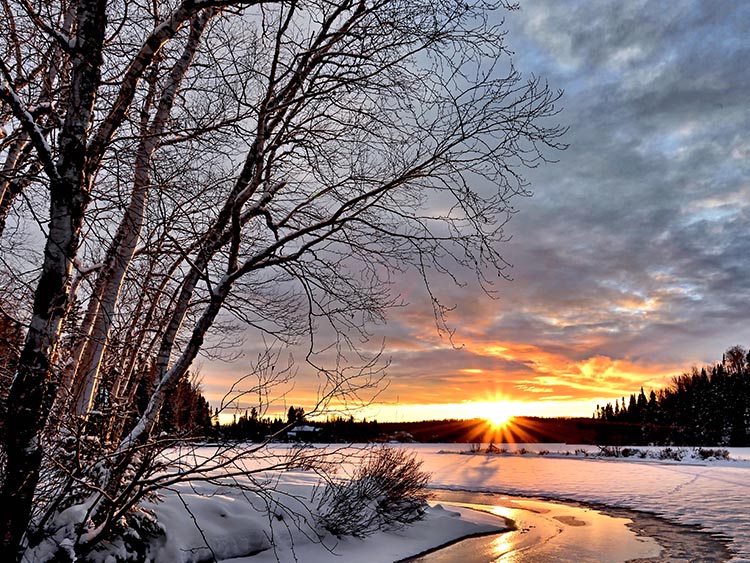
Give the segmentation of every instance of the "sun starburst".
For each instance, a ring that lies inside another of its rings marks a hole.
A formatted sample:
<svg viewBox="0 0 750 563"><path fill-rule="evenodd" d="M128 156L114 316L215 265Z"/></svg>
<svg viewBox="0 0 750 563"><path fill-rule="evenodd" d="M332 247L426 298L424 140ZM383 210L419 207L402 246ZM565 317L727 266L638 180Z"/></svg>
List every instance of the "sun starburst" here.
<svg viewBox="0 0 750 563"><path fill-rule="evenodd" d="M495 401L497 402L488 403L482 410L484 411L479 415L488 422L493 429L500 429L507 425L513 416L511 409L509 404L503 401Z"/></svg>

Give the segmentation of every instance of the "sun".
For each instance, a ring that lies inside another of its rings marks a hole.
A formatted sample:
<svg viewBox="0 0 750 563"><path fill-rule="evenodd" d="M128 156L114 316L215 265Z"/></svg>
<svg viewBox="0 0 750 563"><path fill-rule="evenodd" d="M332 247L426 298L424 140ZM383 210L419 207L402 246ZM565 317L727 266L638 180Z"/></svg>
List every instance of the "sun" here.
<svg viewBox="0 0 750 563"><path fill-rule="evenodd" d="M494 428L501 428L507 425L513 417L507 413L497 412L499 413L489 416L485 417L488 422Z"/></svg>
<svg viewBox="0 0 750 563"><path fill-rule="evenodd" d="M513 417L509 404L502 401L487 403L482 409L481 417L485 419L494 429L500 429L507 425Z"/></svg>

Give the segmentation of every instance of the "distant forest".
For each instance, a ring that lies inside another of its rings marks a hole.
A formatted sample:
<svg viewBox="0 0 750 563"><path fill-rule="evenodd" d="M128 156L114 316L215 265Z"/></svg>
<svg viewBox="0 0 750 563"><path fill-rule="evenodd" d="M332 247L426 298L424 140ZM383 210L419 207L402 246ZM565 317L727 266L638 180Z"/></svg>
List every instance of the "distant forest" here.
<svg viewBox="0 0 750 563"><path fill-rule="evenodd" d="M674 378L670 385L662 389L645 394L643 388L637 393L597 408L594 418L606 423L608 442L625 444L746 446L750 445L750 353L743 346L733 346L726 351L720 363L699 369L694 366L690 372Z"/></svg>
<svg viewBox="0 0 750 563"><path fill-rule="evenodd" d="M260 419L253 413L246 413L215 431L224 438L257 440L273 434L282 439L316 442L379 441L454 442L517 443L562 442L575 444L620 445L725 446L750 446L750 353L743 346L733 346L726 351L720 363L702 368L693 367L691 371L675 377L668 387L647 392L643 390L597 408L592 418L556 418L516 417L502 428L493 428L482 419L464 420L445 420L395 423L370 421L356 421L352 418L335 417L323 422L307 422L302 409L291 407L287 419ZM296 424L307 424L308 431L287 434L284 429Z"/></svg>
<svg viewBox="0 0 750 563"><path fill-rule="evenodd" d="M726 350L720 363L702 368L693 367L690 371L675 377L669 385L661 389L638 392L598 407L591 418L556 418L516 417L502 428L494 428L482 419L403 422L358 421L351 417L332 417L324 421L307 419L303 407L290 407L286 417L261 417L255 408L236 415L231 423L218 425L218 414L205 399L196 376L188 374L180 379L164 404L159 421L159 429L163 436L191 436L198 439L250 441L274 440L335 443L384 441L518 443L560 442L574 444L614 445L729 446L739 447L750 446L750 352L740 345ZM12 373L17 357L11 342L18 332L0 323L0 376ZM107 386L102 385L89 428L90 432L105 431L110 404ZM134 393L135 412L142 412L148 399L150 381L145 380ZM0 411L4 410L3 392L7 378L0 377Z"/></svg>

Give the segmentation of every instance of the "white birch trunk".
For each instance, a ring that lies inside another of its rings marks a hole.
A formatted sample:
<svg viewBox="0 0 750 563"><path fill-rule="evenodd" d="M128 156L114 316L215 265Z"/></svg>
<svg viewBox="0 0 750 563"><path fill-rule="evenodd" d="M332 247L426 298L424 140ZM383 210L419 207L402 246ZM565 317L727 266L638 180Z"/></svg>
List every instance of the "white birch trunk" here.
<svg viewBox="0 0 750 563"><path fill-rule="evenodd" d="M150 127L144 124L142 138L139 145L134 166L134 183L130 202L107 255L108 259L101 275L105 277L99 294L91 297L98 302L98 310L89 336L86 340L85 350L77 369L74 415L86 417L93 406L99 383L99 372L124 278L134 255L143 225L151 180L150 171L152 157L165 130L173 105L176 93L198 49L202 33L213 12L205 11L193 18L189 38L181 57L170 71L168 81L162 93L154 120ZM120 382L114 382L118 388Z"/></svg>

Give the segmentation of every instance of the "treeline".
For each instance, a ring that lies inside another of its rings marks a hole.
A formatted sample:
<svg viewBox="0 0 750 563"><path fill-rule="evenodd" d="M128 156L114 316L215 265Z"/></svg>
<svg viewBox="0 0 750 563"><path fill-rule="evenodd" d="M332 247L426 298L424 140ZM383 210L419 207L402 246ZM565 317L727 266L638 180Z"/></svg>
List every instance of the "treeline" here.
<svg viewBox="0 0 750 563"><path fill-rule="evenodd" d="M266 440L293 441L300 441L314 443L341 443L377 441L381 436L381 430L378 421L355 421L353 417L333 416L324 421L307 421L303 407L290 406L286 419L279 417L260 417L256 408L247 409L240 417L235 415L232 422L223 424L215 429L217 437L233 440L258 442Z"/></svg>
<svg viewBox="0 0 750 563"><path fill-rule="evenodd" d="M212 438L216 437L215 420L208 402L203 395L198 377L189 372L178 379L165 399L156 424L156 429L162 437L197 439ZM143 377L133 393L133 400L128 409L123 409L113 397L108 380L105 376L97 393L94 404L94 410L90 413L85 429L86 434L108 439L114 420L123 417L128 419L123 423L124 429L129 430L146 408L155 383L152 378Z"/></svg>
<svg viewBox="0 0 750 563"><path fill-rule="evenodd" d="M251 409L240 416L235 416L231 423L221 425L217 431L219 437L231 440L259 441L269 439L280 441L295 441L315 443L413 442L428 443L525 443L560 442L579 444L598 444L607 432L608 423L590 418L559 418L515 417L501 428L497 428L483 419L451 419L403 422L356 421L351 417L331 417L325 421L309 421L304 418L260 418L255 410Z"/></svg>
<svg viewBox="0 0 750 563"><path fill-rule="evenodd" d="M382 422L380 426L385 436L396 437L410 437L414 442L433 443L561 443L594 445L604 443L603 438L609 434L610 423L586 417L539 417L520 416L512 418L499 428L484 419L453 419L412 422Z"/></svg>
<svg viewBox="0 0 750 563"><path fill-rule="evenodd" d="M145 368L137 383L124 398L117 398L112 388L117 369L108 365L101 370L101 381L93 403L93 408L84 422L82 417L79 422L82 432L89 436L98 436L106 440L110 438L114 424L122 423L125 430L129 430L145 410L156 384L153 371ZM159 415L156 429L160 435L179 437L214 437L216 433L210 405L203 395L197 374L189 372L177 379L166 397ZM3 312L0 306L0 435L2 435L10 386L17 368L24 336L24 327Z"/></svg>
<svg viewBox="0 0 750 563"><path fill-rule="evenodd" d="M743 346L733 346L726 351L720 363L699 369L694 366L690 372L674 378L670 385L662 389L645 394L642 388L638 394L632 394L628 400L624 398L597 408L594 418L605 423L602 427L601 443L676 445L750 446L750 354Z"/></svg>

